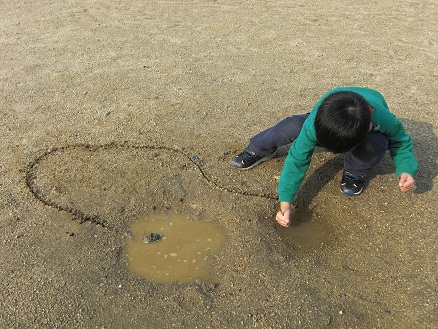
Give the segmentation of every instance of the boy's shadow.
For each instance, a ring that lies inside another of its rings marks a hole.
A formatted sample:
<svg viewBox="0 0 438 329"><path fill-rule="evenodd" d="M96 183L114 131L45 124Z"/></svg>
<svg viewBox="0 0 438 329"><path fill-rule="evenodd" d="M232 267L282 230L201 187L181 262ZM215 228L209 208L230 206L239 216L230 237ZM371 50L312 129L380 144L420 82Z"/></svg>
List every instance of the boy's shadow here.
<svg viewBox="0 0 438 329"><path fill-rule="evenodd" d="M437 162L438 156L438 139L433 130L433 126L429 123L405 119L401 119L405 127L405 129L411 136L414 142L414 153L419 163L418 169L415 178L417 187L414 193L421 194L430 191L433 186L433 179L438 175L438 166ZM344 154L334 156L328 160L311 174L305 181L301 187L296 199L296 204L300 207L308 207L321 189L333 179L343 167L343 162ZM371 170L368 181L378 175L395 174L395 166L389 155L388 151L383 160L375 167ZM322 149L316 148L314 156L318 154ZM279 156L284 155L285 150L281 150Z"/></svg>
<svg viewBox="0 0 438 329"><path fill-rule="evenodd" d="M414 153L419 163L418 169L415 176L416 182L416 187L415 194L421 194L430 191L433 187L433 180L438 174L438 138L435 134L432 124L408 119L401 119L406 131L411 135L414 143Z"/></svg>

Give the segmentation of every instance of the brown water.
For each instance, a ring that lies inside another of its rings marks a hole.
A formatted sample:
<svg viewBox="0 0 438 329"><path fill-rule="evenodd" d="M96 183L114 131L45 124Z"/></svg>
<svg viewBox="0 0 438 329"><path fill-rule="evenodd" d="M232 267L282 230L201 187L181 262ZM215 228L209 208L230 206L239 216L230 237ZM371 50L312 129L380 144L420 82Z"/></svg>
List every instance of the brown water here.
<svg viewBox="0 0 438 329"><path fill-rule="evenodd" d="M217 280L210 261L226 242L226 233L224 228L216 222L209 222L190 219L184 215L173 212L165 214L150 214L140 218L131 225L132 236L127 240L125 254L127 258L129 269L135 274L144 277L147 281L155 283L169 283L175 281L186 283L192 282L198 279L213 282ZM145 243L141 237L148 232L158 233L164 235L160 241L152 243Z"/></svg>
<svg viewBox="0 0 438 329"><path fill-rule="evenodd" d="M333 236L334 231L333 228L328 221L322 218L316 217L307 209L299 208L295 212L292 218L290 227L286 228L279 226L277 228L279 235L283 238L296 249L308 252L319 249L329 242Z"/></svg>

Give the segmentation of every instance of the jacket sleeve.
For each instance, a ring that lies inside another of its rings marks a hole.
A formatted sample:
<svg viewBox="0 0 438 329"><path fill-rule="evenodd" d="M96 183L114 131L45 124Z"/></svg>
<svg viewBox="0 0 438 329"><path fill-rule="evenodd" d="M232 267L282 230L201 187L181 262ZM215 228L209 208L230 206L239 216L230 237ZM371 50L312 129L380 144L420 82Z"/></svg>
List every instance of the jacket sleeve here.
<svg viewBox="0 0 438 329"><path fill-rule="evenodd" d="M418 166L418 162L414 155L413 150L413 142L410 135L406 134L403 126L401 122L391 113L391 117L389 119L391 121L388 126L391 127L386 133L390 142L389 149L390 154L395 164L396 168L396 173L399 178L402 173L407 173L414 176L417 170Z"/></svg>
<svg viewBox="0 0 438 329"><path fill-rule="evenodd" d="M309 127L305 124L300 134L292 144L285 161L278 185L279 202L288 202L292 203L295 201L295 197L301 185L309 166L316 142L308 130Z"/></svg>

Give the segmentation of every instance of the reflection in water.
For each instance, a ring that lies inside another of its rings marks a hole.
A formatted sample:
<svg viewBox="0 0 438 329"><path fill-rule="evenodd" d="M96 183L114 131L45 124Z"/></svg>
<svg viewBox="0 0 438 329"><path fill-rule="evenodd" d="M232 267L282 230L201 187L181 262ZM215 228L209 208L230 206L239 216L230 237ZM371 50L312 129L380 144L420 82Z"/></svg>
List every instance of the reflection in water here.
<svg viewBox="0 0 438 329"><path fill-rule="evenodd" d="M310 210L302 208L297 208L291 219L291 225L287 228L280 226L277 228L279 235L295 248L297 250L308 251L312 251L317 249L329 241L332 236L333 228L329 225L328 221L323 219L314 217L310 211Z"/></svg>
<svg viewBox="0 0 438 329"><path fill-rule="evenodd" d="M177 281L185 283L192 282L198 279L213 282L216 278L212 275L209 260L219 251L226 241L226 233L223 227L215 222L210 222L191 220L185 216L177 213L170 212L166 214L151 214L139 219L131 225L132 236L127 240L125 252L130 270L135 274L141 276L154 283L169 283L173 281ZM150 241L151 233L163 236L155 241Z"/></svg>

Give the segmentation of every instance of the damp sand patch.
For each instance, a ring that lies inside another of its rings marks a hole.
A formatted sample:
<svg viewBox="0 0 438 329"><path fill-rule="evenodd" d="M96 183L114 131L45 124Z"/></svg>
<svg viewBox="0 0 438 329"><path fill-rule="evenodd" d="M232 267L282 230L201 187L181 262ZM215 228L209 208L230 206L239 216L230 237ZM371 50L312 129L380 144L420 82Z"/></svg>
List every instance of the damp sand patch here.
<svg viewBox="0 0 438 329"><path fill-rule="evenodd" d="M213 269L211 262L214 256L219 252L226 242L227 238L225 229L218 223L190 219L186 216L175 212L170 212L166 214L150 214L139 218L130 226L131 234L125 243L125 256L130 270L136 275L144 277L148 282L165 284L176 281L183 283L189 283L198 280L213 282L218 281Z"/></svg>
<svg viewBox="0 0 438 329"><path fill-rule="evenodd" d="M278 234L281 237L296 250L300 251L309 252L316 250L329 243L333 236L334 232L334 228L330 225L329 221L323 219L315 216L310 210L302 208L297 208L291 219L291 225L287 228L280 226L277 227Z"/></svg>

